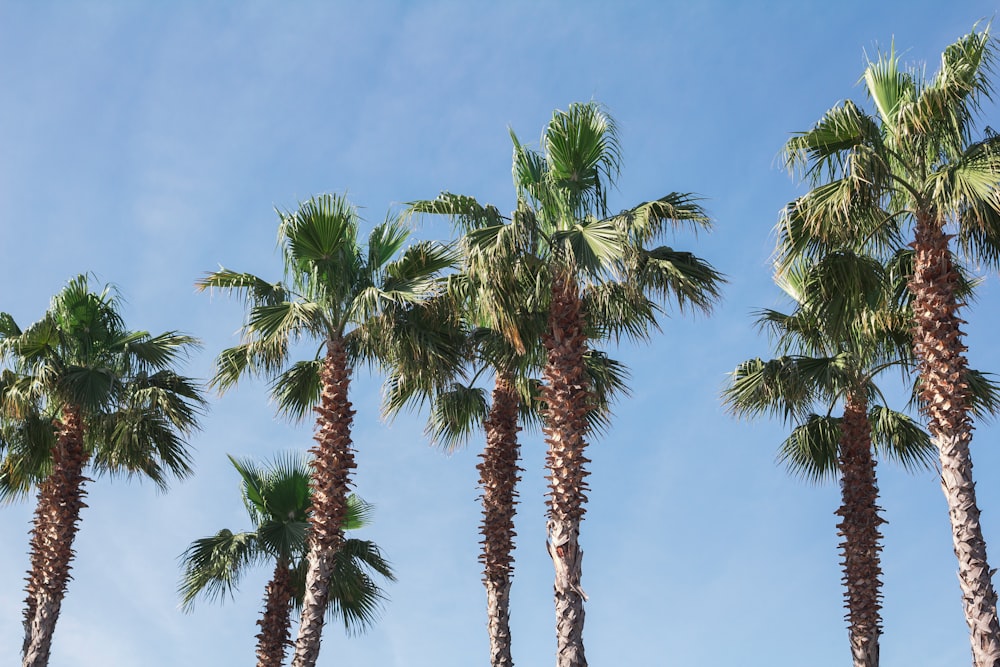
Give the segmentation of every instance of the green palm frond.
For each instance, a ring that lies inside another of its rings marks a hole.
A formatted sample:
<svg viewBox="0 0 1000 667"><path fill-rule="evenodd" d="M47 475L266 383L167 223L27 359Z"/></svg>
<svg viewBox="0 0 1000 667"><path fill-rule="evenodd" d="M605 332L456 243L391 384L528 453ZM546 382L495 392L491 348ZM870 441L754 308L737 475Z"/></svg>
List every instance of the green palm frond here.
<svg viewBox="0 0 1000 667"><path fill-rule="evenodd" d="M806 170L815 182L820 182L829 179L833 174L843 173L844 162L843 155L854 150L863 150L871 144L880 142L880 131L877 123L849 99L841 105L830 109L810 131L795 134L785 145L783 153L786 166L791 170Z"/></svg>
<svg viewBox="0 0 1000 667"><path fill-rule="evenodd" d="M181 436L160 410L141 407L123 409L91 417L85 437L93 454L93 468L98 474L123 475L129 477L141 475L147 477L161 488L166 489L167 474L182 478L192 474L191 457Z"/></svg>
<svg viewBox="0 0 1000 667"><path fill-rule="evenodd" d="M884 125L888 127L895 126L902 106L914 102L917 93L914 80L907 72L899 69L899 64L893 43L888 54L879 54L876 61L869 63L863 76L868 93L875 104Z"/></svg>
<svg viewBox="0 0 1000 667"><path fill-rule="evenodd" d="M616 360L611 358L604 352L596 350L587 350L584 359L588 378L596 409L588 411L587 416L589 430L599 433L604 433L610 428L613 403L621 397L627 397L632 394L628 383L631 375L628 367Z"/></svg>
<svg viewBox="0 0 1000 667"><path fill-rule="evenodd" d="M17 337L21 335L22 331L12 316L8 313L4 312L0 312L0 344L4 343L9 339ZM0 350L4 349L2 346Z"/></svg>
<svg viewBox="0 0 1000 667"><path fill-rule="evenodd" d="M583 295L583 306L588 326L588 334L596 338L618 340L623 338L640 341L648 340L651 332L659 329L656 318L659 309L636 284L627 282L605 282L587 287Z"/></svg>
<svg viewBox="0 0 1000 667"><path fill-rule="evenodd" d="M455 382L448 389L437 394L434 398L425 430L431 441L449 451L453 451L466 443L473 433L481 429L488 413L488 402L487 393L483 388L465 385Z"/></svg>
<svg viewBox="0 0 1000 667"><path fill-rule="evenodd" d="M937 459L937 450L929 435L921 425L906 415L877 404L869 411L869 417L873 446L880 457L897 463L907 470L912 471L931 469Z"/></svg>
<svg viewBox="0 0 1000 667"><path fill-rule="evenodd" d="M599 216L607 216L606 193L614 185L620 172L621 154L617 126L613 119L598 103L572 103L566 111L556 110L543 135L542 142L547 163L548 177L559 190L568 194L572 211L578 215L590 210L596 210Z"/></svg>
<svg viewBox="0 0 1000 667"><path fill-rule="evenodd" d="M969 390L969 398L971 413L978 419L986 419L1000 414L1000 385L992 378L996 376L991 373L986 373L973 369L967 369L966 380Z"/></svg>
<svg viewBox="0 0 1000 667"><path fill-rule="evenodd" d="M349 203L345 197L333 194L324 194L300 203L295 211L280 212L279 240L284 250L288 269L298 274L310 272L309 266L315 270L336 269L335 264L339 262L353 264L357 253L358 216L355 207Z"/></svg>
<svg viewBox="0 0 1000 667"><path fill-rule="evenodd" d="M203 397L200 388L189 378L180 375L170 370L162 370L151 375L141 374L135 377L129 387L128 400L130 405L158 412L180 433L189 434L198 427L198 420L205 412L207 403Z"/></svg>
<svg viewBox="0 0 1000 667"><path fill-rule="evenodd" d="M297 362L273 380L271 384L271 394L277 405L279 413L288 417L297 422L301 421L311 413L313 407L318 405L321 391L321 380L320 376L324 360L318 358L311 360Z"/></svg>
<svg viewBox="0 0 1000 667"><path fill-rule="evenodd" d="M626 238L616 224L608 220L599 220L592 218L585 218L568 229L555 232L550 239L553 246L564 244L570 249L574 265L590 274L595 275L614 262L623 258L626 252L625 243Z"/></svg>
<svg viewBox="0 0 1000 667"><path fill-rule="evenodd" d="M27 414L22 413L13 418L8 412L0 422L0 505L23 500L50 474L52 467L52 450L57 438L51 416L33 411Z"/></svg>
<svg viewBox="0 0 1000 667"><path fill-rule="evenodd" d="M654 242L661 238L667 229L676 228L682 225L689 225L696 229L711 229L711 219L699 203L702 199L691 193L671 193L659 199L642 203L608 219L640 245Z"/></svg>
<svg viewBox="0 0 1000 667"><path fill-rule="evenodd" d="M537 203L540 195L540 190L543 186L547 177L547 168L545 156L524 146L513 131L509 129L509 134L513 147L512 174L514 185L520 199L528 199Z"/></svg>
<svg viewBox="0 0 1000 667"><path fill-rule="evenodd" d="M778 461L791 471L814 483L835 478L838 470L838 451L841 434L841 418L810 414L792 432L779 448Z"/></svg>
<svg viewBox="0 0 1000 667"><path fill-rule="evenodd" d="M662 246L648 251L641 251L639 259L636 280L644 292L654 295L662 301L673 301L682 313L689 307L708 313L721 298L721 287L726 281L725 277L707 262L691 253L684 251L677 251L669 247Z"/></svg>
<svg viewBox="0 0 1000 667"><path fill-rule="evenodd" d="M196 287L201 291L208 289L220 289L239 294L243 296L248 309L258 305L275 305L289 299L290 295L284 286L280 283L270 283L250 273L241 273L222 268L216 272L207 273L205 277L195 283Z"/></svg>
<svg viewBox="0 0 1000 667"><path fill-rule="evenodd" d="M731 374L731 380L723 392L723 401L730 411L738 417L747 418L763 415L774 416L786 421L796 421L805 419L813 403L821 392L820 388L810 382L800 369L802 357L783 356L779 358L767 361L757 358L742 362Z"/></svg>
<svg viewBox="0 0 1000 667"><path fill-rule="evenodd" d="M410 202L408 208L409 213L432 214L449 216L460 229L466 233L480 228L499 226L503 224L503 217L497 208L491 205L482 205L472 197L446 192L441 192L436 199Z"/></svg>
<svg viewBox="0 0 1000 667"><path fill-rule="evenodd" d="M122 351L136 371L155 372L168 369L184 359L193 351L201 347L201 343L197 338L177 332L168 332L155 336L150 336L144 333L125 343Z"/></svg>
<svg viewBox="0 0 1000 667"><path fill-rule="evenodd" d="M182 579L178 590L184 611L192 611L196 597L204 596L213 601L222 601L233 596L247 567L257 564L262 558L255 533L233 533L225 528L213 537L198 539L181 555Z"/></svg>
<svg viewBox="0 0 1000 667"><path fill-rule="evenodd" d="M285 301L279 304L255 307L250 316L247 327L248 333L258 337L263 344L276 339L285 340L296 340L303 335L310 334L325 336L332 327L320 305L314 302Z"/></svg>

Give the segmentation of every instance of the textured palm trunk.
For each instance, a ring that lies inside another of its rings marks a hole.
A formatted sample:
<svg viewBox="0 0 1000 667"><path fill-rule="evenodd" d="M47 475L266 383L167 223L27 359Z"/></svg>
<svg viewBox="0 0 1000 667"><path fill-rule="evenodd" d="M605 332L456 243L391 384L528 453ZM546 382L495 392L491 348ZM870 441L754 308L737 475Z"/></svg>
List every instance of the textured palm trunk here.
<svg viewBox="0 0 1000 667"><path fill-rule="evenodd" d="M922 409L928 418L928 427L939 450L941 466L941 482L948 506L966 620L970 629L973 663L977 667L1000 667L1000 624L997 617L997 596L991 579L973 480L970 447L973 429L968 406L967 363L955 291L958 276L952 264L948 246L948 238L931 217L918 215L914 245L915 255L914 276L909 287L914 296L914 350L919 366Z"/></svg>
<svg viewBox="0 0 1000 667"><path fill-rule="evenodd" d="M480 484L483 490L482 552L479 559L484 565L484 583L487 594L488 625L490 642L490 663L492 667L509 667L513 666L509 620L509 604L515 531L513 521L518 494L516 488L519 478L518 412L519 398L511 376L499 372L494 389L490 413L485 422L486 445L477 468L480 473Z"/></svg>
<svg viewBox="0 0 1000 667"><path fill-rule="evenodd" d="M257 667L281 667L284 661L286 648L290 643L291 603L292 595L291 574L287 558L279 558L272 578L267 586L265 596L265 608L261 618L257 623L262 629L257 636L258 642L256 651L257 659Z"/></svg>
<svg viewBox="0 0 1000 667"><path fill-rule="evenodd" d="M83 425L81 411L78 406L65 406L61 420L57 422L57 442L53 452L53 470L40 487L31 542L30 570L28 576L23 653L23 667L44 667L48 664L53 634L70 577L71 561L74 553L72 547L78 528L81 510L87 505L83 502L85 478L83 472L86 462L83 440Z"/></svg>
<svg viewBox="0 0 1000 667"><path fill-rule="evenodd" d="M587 490L585 464L589 462L585 455L587 428L586 416L592 405L584 360L587 344L581 300L576 282L571 276L561 275L554 279L548 330L543 340L548 354L544 375L543 398L546 404L543 429L548 447L546 459L549 485L548 500L547 547L555 569L555 601L557 632L557 667L583 667L587 665L583 641L585 595L581 587L582 557L579 541L580 524L584 516Z"/></svg>
<svg viewBox="0 0 1000 667"><path fill-rule="evenodd" d="M839 461L841 476L842 507L835 513L842 517L838 535L845 539L840 545L842 550L846 608L854 667L879 667L879 639L881 632L881 609L880 525L884 521L879 517L878 492L871 442L871 427L867 412L867 400L862 392L847 395L839 446Z"/></svg>
<svg viewBox="0 0 1000 667"><path fill-rule="evenodd" d="M313 455L311 476L312 510L310 515L305 596L292 667L314 667L319 653L330 582L336 555L343 542L342 526L346 515L351 471L356 467L351 440L351 428L354 412L348 397L350 374L344 342L340 339L327 342L327 353L321 374L322 388L317 421L316 445L310 450Z"/></svg>

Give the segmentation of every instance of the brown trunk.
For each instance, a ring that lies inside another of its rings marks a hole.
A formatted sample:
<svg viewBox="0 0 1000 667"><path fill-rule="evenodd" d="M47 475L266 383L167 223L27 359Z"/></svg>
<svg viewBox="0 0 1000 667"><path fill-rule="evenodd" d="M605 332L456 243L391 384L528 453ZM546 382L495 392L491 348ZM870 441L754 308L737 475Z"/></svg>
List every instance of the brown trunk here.
<svg viewBox="0 0 1000 667"><path fill-rule="evenodd" d="M31 542L31 570L28 575L25 621L26 638L23 647L23 667L45 667L48 663L53 633L70 577L70 563L74 553L72 547L83 507L86 457L83 444L83 425L81 411L78 406L65 406L61 420L56 423L58 439L53 452L53 471L41 485Z"/></svg>
<svg viewBox="0 0 1000 667"><path fill-rule="evenodd" d="M267 586L265 596L265 608L261 618L257 623L262 630L257 636L258 641L256 653L258 659L257 667L281 667L284 661L286 648L290 643L290 633L292 586L288 560L283 557L278 559L272 579Z"/></svg>
<svg viewBox="0 0 1000 667"><path fill-rule="evenodd" d="M838 456L841 476L842 507L835 513L842 517L838 535L845 539L842 543L845 596L852 654L855 667L879 667L879 639L881 632L880 603L881 599L880 538L879 525L884 521L879 517L878 492L871 443L871 428L867 413L867 401L862 392L847 395Z"/></svg>
<svg viewBox="0 0 1000 667"><path fill-rule="evenodd" d="M334 558L343 543L343 525L347 510L351 470L356 467L351 440L351 428L354 412L348 397L350 374L344 342L339 339L328 342L327 353L321 374L322 390L317 421L316 445L310 450L313 455L311 476L312 510L309 519L308 552L304 604L291 667L314 667L319 653Z"/></svg>
<svg viewBox="0 0 1000 667"><path fill-rule="evenodd" d="M544 374L543 398L546 404L543 429L548 447L546 462L549 474L547 547L555 569L555 600L557 631L557 667L583 667L587 666L582 635L584 623L584 603L586 597L581 587L582 553L579 544L579 529L585 510L587 486L585 464L590 461L584 456L587 431L586 414L592 407L584 360L587 345L580 297L576 281L562 274L554 279L548 330L544 338L548 356Z"/></svg>
<svg viewBox="0 0 1000 667"><path fill-rule="evenodd" d="M973 663L976 667L1000 667L1000 624L997 617L997 596L991 579L972 475L972 464L969 446L973 429L968 406L967 363L963 338L955 293L958 275L951 261L947 237L932 216L917 216L914 276L909 287L914 296L914 350L919 364L921 408L928 418L928 427L939 450L941 465L941 483L948 505L955 554L958 559L960 584L963 594L964 611L971 635Z"/></svg>
<svg viewBox="0 0 1000 667"><path fill-rule="evenodd" d="M498 373L489 416L485 422L486 446L477 467L483 492L482 552L480 559L484 566L484 583L487 593L490 646L490 664L494 667L509 667L513 665L509 624L509 603L515 531L513 521L517 499L516 485L519 480L518 411L519 399L510 375Z"/></svg>

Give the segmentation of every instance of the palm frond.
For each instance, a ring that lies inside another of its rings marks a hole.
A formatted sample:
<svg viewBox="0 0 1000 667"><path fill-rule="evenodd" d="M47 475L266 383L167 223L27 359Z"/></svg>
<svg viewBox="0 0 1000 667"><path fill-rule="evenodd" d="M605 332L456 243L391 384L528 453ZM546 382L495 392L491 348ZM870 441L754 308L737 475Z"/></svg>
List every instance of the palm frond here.
<svg viewBox="0 0 1000 667"><path fill-rule="evenodd" d="M256 564L259 559L256 534L250 533L233 533L226 528L212 537L199 539L192 543L181 557L182 579L178 591L181 597L183 610L188 611L192 610L196 598L202 595L213 601L223 601L227 597L232 598L247 567Z"/></svg>
<svg viewBox="0 0 1000 667"><path fill-rule="evenodd" d="M921 425L906 415L877 404L869 412L869 421L871 425L872 442L876 452L880 458L897 463L909 471L914 471L932 469L938 459L937 450L928 434Z"/></svg>
<svg viewBox="0 0 1000 667"><path fill-rule="evenodd" d="M797 426L779 448L778 461L783 464L792 472L812 482L816 483L836 477L838 468L838 452L841 433L841 418L809 414L803 422Z"/></svg>
<svg viewBox="0 0 1000 667"><path fill-rule="evenodd" d="M314 406L318 405L321 391L321 380L320 376L323 364L322 358L297 362L271 382L271 394L277 405L279 412L297 422L303 419L310 414Z"/></svg>

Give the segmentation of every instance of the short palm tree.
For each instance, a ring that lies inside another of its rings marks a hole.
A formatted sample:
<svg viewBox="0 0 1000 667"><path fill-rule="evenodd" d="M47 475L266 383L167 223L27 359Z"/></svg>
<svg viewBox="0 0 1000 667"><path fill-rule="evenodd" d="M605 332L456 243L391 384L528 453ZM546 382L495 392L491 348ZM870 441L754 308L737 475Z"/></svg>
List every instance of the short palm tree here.
<svg viewBox="0 0 1000 667"><path fill-rule="evenodd" d="M772 310L762 311L757 323L775 335L781 357L768 361L753 359L739 364L723 397L734 414L747 417L773 413L796 426L781 448L779 457L792 470L817 481L839 475L842 498L838 534L844 537L842 547L851 650L855 667L878 667L881 626L881 582L878 492L873 451L908 468L929 465L934 453L929 437L912 419L881 404L870 405L883 396L873 380L892 366L911 367L906 306L897 302L889 275L876 260L847 251L835 251L811 265L793 264L777 280L796 307L791 315ZM840 407L842 417L831 416Z"/></svg>
<svg viewBox="0 0 1000 667"><path fill-rule="evenodd" d="M18 495L38 486L38 499L32 532L25 618L24 667L47 665L54 630L69 579L74 542L82 508L88 466L99 474L143 475L164 487L169 475L184 476L190 472L185 437L195 429L204 400L195 384L172 369L196 342L194 338L171 331L154 337L147 332L127 330L121 317L119 300L110 286L97 293L91 290L87 275L76 276L55 296L43 318L23 331L9 314L0 314L0 352L9 364L3 381L2 412L13 438L6 441L2 480L3 495Z"/></svg>
<svg viewBox="0 0 1000 667"><path fill-rule="evenodd" d="M517 276L519 265L536 277L536 294L543 295L547 322L541 336L546 355L543 371L543 428L548 446L548 547L556 573L557 664L562 667L587 665L582 637L585 598L580 582L583 566L578 534L585 511L588 417L596 405L586 371L588 340L623 335L643 339L656 324L656 300L674 298L679 305L708 311L718 297L722 276L700 258L665 246L647 248L671 228L684 223L707 229L710 222L693 196L674 193L611 216L605 194L613 186L621 164L616 124L598 103L572 104L566 111L556 111L543 134L541 153L523 146L512 132L518 207L509 220L503 219L494 207L480 207L472 198L444 193L438 200L486 212L484 216L463 216L471 223L468 259L480 274L496 270L499 274ZM512 302L497 309L501 313L516 313L521 291L498 289L493 294L499 303ZM507 321L496 328L517 344L517 329ZM613 317L612 309L626 308L627 316Z"/></svg>
<svg viewBox="0 0 1000 667"><path fill-rule="evenodd" d="M945 49L937 75L926 79L922 70L902 69L894 50L869 63L864 75L865 88L876 109L872 115L850 100L830 110L812 129L793 137L786 146L789 166L804 168L816 187L799 200L785 232L786 258L810 251L834 238L854 239L880 233L879 228L892 227L902 236L911 227L916 268L908 287L913 295L913 349L919 373L920 401L940 457L942 487L947 501L967 623L976 667L1000 666L1000 623L997 616L997 599L980 524L969 450L972 428L968 369L956 291L958 276L948 241L955 235L964 252L988 266L996 266L1000 257L1000 138L989 131L975 138L975 116L991 89L990 76L995 54L989 27L976 29ZM870 208L873 202L888 214L882 218L853 217L858 208Z"/></svg>
<svg viewBox="0 0 1000 667"><path fill-rule="evenodd" d="M418 344L406 336L407 311L437 291L436 275L455 261L451 249L424 241L404 249L410 232L399 219L391 217L370 232L366 249L361 246L358 236L360 219L354 207L341 195L321 195L302 203L296 211L280 213L279 243L283 253L286 282L270 283L254 275L222 269L197 282L200 289L218 288L244 295L248 310L242 343L221 353L213 382L221 391L231 388L242 375L258 375L271 379L280 410L299 419L313 409L318 415L311 464L312 511L309 518L306 592L293 662L293 667L314 667L319 652L323 622L336 555L343 543L343 525L348 507L351 471L355 466L351 440L353 412L348 395L352 367L359 362L371 363L392 354L409 354L431 369L449 357L434 346L438 342L430 334L422 336ZM314 358L287 366L292 344L301 339L317 342L321 347Z"/></svg>
<svg viewBox="0 0 1000 667"><path fill-rule="evenodd" d="M309 472L305 459L295 455L277 456L272 466L262 467L246 460L229 459L240 475L243 501L253 525L253 530L237 533L224 529L213 536L196 540L182 556L183 575L180 590L183 607L189 611L198 595L219 599L233 594L246 568L273 561L274 572L266 588L264 611L258 623L260 630L256 652L259 667L281 667L290 638L292 607L301 608L304 588L307 519L310 508ZM345 540L335 559L329 594L329 616L342 618L347 630L364 629L373 622L384 594L372 575L394 581L393 572L377 546L372 542L350 538ZM371 507L351 494L343 529L352 530L366 526Z"/></svg>

